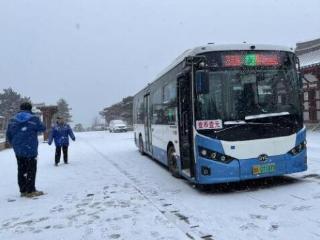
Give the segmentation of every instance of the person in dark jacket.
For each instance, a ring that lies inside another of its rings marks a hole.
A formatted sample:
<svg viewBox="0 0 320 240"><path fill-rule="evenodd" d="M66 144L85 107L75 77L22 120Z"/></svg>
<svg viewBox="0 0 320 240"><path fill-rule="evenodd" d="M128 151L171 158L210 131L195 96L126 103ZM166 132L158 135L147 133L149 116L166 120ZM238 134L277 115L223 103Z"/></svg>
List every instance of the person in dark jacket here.
<svg viewBox="0 0 320 240"><path fill-rule="evenodd" d="M60 161L61 154L61 150L63 151L63 155L64 163L68 165L68 153L69 141L69 137L74 141L75 141L75 137L71 128L64 120L63 117L57 117L57 122L55 126L54 125L52 129L49 136L48 144L51 145L54 139L55 147L56 145L55 158L55 166L59 166L58 165Z"/></svg>
<svg viewBox="0 0 320 240"><path fill-rule="evenodd" d="M45 131L45 127L38 117L32 113L32 106L30 102L25 102L20 105L20 112L15 115L10 121L7 128L6 137L9 143L13 148L17 159L18 167L18 183L20 191L22 197L31 197L43 195L43 191L37 191L35 185L36 174L37 168L38 144L38 133Z"/></svg>

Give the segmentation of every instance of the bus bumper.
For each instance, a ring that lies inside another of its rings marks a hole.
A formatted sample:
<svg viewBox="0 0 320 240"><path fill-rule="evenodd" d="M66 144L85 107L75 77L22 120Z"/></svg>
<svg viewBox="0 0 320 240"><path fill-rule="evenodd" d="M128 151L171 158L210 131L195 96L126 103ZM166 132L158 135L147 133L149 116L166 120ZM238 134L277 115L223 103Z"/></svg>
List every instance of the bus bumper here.
<svg viewBox="0 0 320 240"><path fill-rule="evenodd" d="M262 161L257 158L245 159L236 159L229 163L224 163L201 157L197 150L196 173L196 177L195 182L201 184L210 184L231 182L268 177L277 176L305 171L307 170L307 147L296 155L292 155L288 153L275 156L268 156L268 160ZM206 138L200 136L196 136L196 145L219 152L224 153L223 148L219 140ZM296 136L296 146L306 140L306 129L304 128L298 132ZM271 170L260 173L256 171L257 168Z"/></svg>
<svg viewBox="0 0 320 240"><path fill-rule="evenodd" d="M262 178L276 176L280 176L285 174L289 174L293 173L300 172L307 170L307 161L306 150L304 150L298 154L294 156L287 154L276 156L270 156L268 160L262 163L259 159L247 159L235 160L227 164L214 161L199 157L197 163L197 183L202 184L210 184L231 182ZM264 173L258 173L253 170L265 166L272 166L272 170Z"/></svg>

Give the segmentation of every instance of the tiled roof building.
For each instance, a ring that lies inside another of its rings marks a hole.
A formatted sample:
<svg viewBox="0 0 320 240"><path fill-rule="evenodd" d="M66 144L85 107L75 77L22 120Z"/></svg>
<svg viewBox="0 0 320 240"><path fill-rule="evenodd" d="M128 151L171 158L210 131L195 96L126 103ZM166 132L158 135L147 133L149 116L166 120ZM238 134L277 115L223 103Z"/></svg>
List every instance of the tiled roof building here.
<svg viewBox="0 0 320 240"><path fill-rule="evenodd" d="M305 77L304 84L304 119L306 123L320 123L320 38L314 40L305 42L297 43L296 52L300 60L301 70Z"/></svg>

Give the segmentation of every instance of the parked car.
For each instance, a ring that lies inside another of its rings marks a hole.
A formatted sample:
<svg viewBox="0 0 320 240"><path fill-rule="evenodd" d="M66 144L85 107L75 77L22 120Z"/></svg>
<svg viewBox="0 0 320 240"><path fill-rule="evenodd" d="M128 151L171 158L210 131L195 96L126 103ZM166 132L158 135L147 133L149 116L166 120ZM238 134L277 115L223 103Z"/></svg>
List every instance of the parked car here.
<svg viewBox="0 0 320 240"><path fill-rule="evenodd" d="M109 127L109 131L112 132L126 132L128 129L127 125L124 121L120 120L112 120L111 122L110 120Z"/></svg>

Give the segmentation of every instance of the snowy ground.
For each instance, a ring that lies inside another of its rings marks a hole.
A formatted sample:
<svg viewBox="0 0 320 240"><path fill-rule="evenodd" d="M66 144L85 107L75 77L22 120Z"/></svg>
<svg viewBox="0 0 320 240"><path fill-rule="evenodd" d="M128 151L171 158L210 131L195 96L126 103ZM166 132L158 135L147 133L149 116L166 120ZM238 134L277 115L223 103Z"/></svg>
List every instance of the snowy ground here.
<svg viewBox="0 0 320 240"><path fill-rule="evenodd" d="M38 189L45 191L47 195L34 199L20 198L16 181L16 163L12 149L0 152L1 169L0 194L0 240L14 239L35 240L90 239L165 239L217 239L291 239L320 239L320 134L309 133L308 138L309 171L271 180L251 181L239 184L223 185L215 186L204 192L199 191L182 179L174 179L166 169L152 160L139 154L133 143L132 133L113 134L102 132L77 134L77 141L70 146L70 164L53 167L54 148L42 143L39 150L37 185Z"/></svg>

